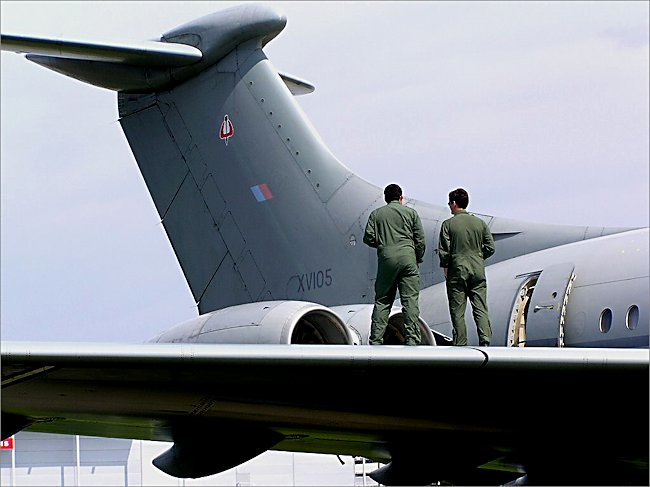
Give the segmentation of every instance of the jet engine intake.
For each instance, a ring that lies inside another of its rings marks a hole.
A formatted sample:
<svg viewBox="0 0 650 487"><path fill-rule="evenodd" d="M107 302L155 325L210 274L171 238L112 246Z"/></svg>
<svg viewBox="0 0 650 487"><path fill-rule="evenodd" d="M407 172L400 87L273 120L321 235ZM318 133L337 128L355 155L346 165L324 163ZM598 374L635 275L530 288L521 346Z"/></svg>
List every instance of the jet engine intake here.
<svg viewBox="0 0 650 487"><path fill-rule="evenodd" d="M233 306L202 315L178 325L153 338L150 342L169 343L260 344L353 344L353 336L351 331L334 311L322 305L300 301L268 301Z"/></svg>
<svg viewBox="0 0 650 487"><path fill-rule="evenodd" d="M339 315L344 323L352 330L355 345L365 345L369 344L369 340L373 305L365 304L355 304L332 307L331 310ZM388 324L384 337L384 345L403 345L405 342L404 318L400 307L394 306L391 310L389 315ZM429 327L423 319L419 316L419 325L421 336L421 345L436 346L436 340Z"/></svg>

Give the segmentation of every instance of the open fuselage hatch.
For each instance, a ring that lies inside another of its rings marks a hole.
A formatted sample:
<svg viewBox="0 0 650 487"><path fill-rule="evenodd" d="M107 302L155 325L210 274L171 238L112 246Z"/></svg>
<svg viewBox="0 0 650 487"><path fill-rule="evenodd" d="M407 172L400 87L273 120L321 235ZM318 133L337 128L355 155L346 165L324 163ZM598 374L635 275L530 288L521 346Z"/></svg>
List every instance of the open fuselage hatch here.
<svg viewBox="0 0 650 487"><path fill-rule="evenodd" d="M564 347L564 329L568 300L576 277L573 263L563 263L548 267L540 272L517 276L524 279L519 289L512 311L509 325L507 346L512 347L537 346L556 347Z"/></svg>

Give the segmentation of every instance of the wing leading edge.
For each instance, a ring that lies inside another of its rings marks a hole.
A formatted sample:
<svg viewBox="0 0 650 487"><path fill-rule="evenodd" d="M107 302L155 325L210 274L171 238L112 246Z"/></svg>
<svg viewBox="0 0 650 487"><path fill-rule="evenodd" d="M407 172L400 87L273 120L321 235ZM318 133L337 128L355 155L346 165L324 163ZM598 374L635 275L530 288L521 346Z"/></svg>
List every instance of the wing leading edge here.
<svg viewBox="0 0 650 487"><path fill-rule="evenodd" d="M506 455L522 463L544 451L583 446L595 424L599 428L598 439L588 441L629 462L644 462L647 474L648 440L648 350L436 347L303 346L160 344L127 345L3 342L2 347L2 394L3 438L26 426L33 431L174 441L178 444L180 431L195 443L210 430L210 441L222 437L226 442L246 431L247 445L259 439L264 449L361 455L383 461L421 457L421 447L440 462L441 475L446 472L444 464L452 464L451 452L473 448L462 457L476 468ZM557 428L562 428L561 446L556 439ZM599 421L603 413L617 421ZM191 472L180 472L179 476L193 476Z"/></svg>

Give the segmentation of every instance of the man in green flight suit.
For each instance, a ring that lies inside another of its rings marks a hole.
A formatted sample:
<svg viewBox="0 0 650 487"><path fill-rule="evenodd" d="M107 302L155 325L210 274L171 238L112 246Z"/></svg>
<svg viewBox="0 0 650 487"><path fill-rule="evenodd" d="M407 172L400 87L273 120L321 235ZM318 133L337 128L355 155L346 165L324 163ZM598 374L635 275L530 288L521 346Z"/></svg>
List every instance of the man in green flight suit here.
<svg viewBox="0 0 650 487"><path fill-rule="evenodd" d="M381 346L388 323L389 314L398 289L403 310L406 345L419 345L421 338L419 323L419 296L420 284L419 265L423 260L425 249L425 235L420 218L416 210L403 205L402 189L396 184L389 184L384 191L385 206L376 209L370 214L365 230L363 242L369 246L377 249L378 265L375 286L375 302L373 310L369 344Z"/></svg>
<svg viewBox="0 0 650 487"><path fill-rule="evenodd" d="M453 345L467 345L467 330L464 316L468 297L471 303L474 320L476 324L480 346L489 346L492 334L487 305L487 287L484 260L495 253L495 245L492 235L484 221L466 211L470 198L464 189L459 188L449 193L448 205L453 216L442 223L439 240L439 258L446 280L446 286L453 331Z"/></svg>

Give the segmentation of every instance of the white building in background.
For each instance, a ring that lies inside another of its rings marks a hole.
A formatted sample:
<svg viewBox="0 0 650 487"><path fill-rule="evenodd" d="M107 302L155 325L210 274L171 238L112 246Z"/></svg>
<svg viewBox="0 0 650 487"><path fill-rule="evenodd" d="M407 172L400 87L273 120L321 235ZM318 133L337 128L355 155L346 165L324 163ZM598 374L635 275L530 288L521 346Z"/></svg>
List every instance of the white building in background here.
<svg viewBox="0 0 650 487"><path fill-rule="evenodd" d="M0 484L4 487L15 486L239 486L273 485L278 486L365 486L378 485L366 475L379 466L375 463L370 464L348 456L338 456L269 451L237 467L219 474L199 479L179 479L165 474L151 464L151 460L170 447L172 443L21 432L13 437L13 445L5 444L0 454ZM215 444L215 455L217 449L219 445Z"/></svg>

